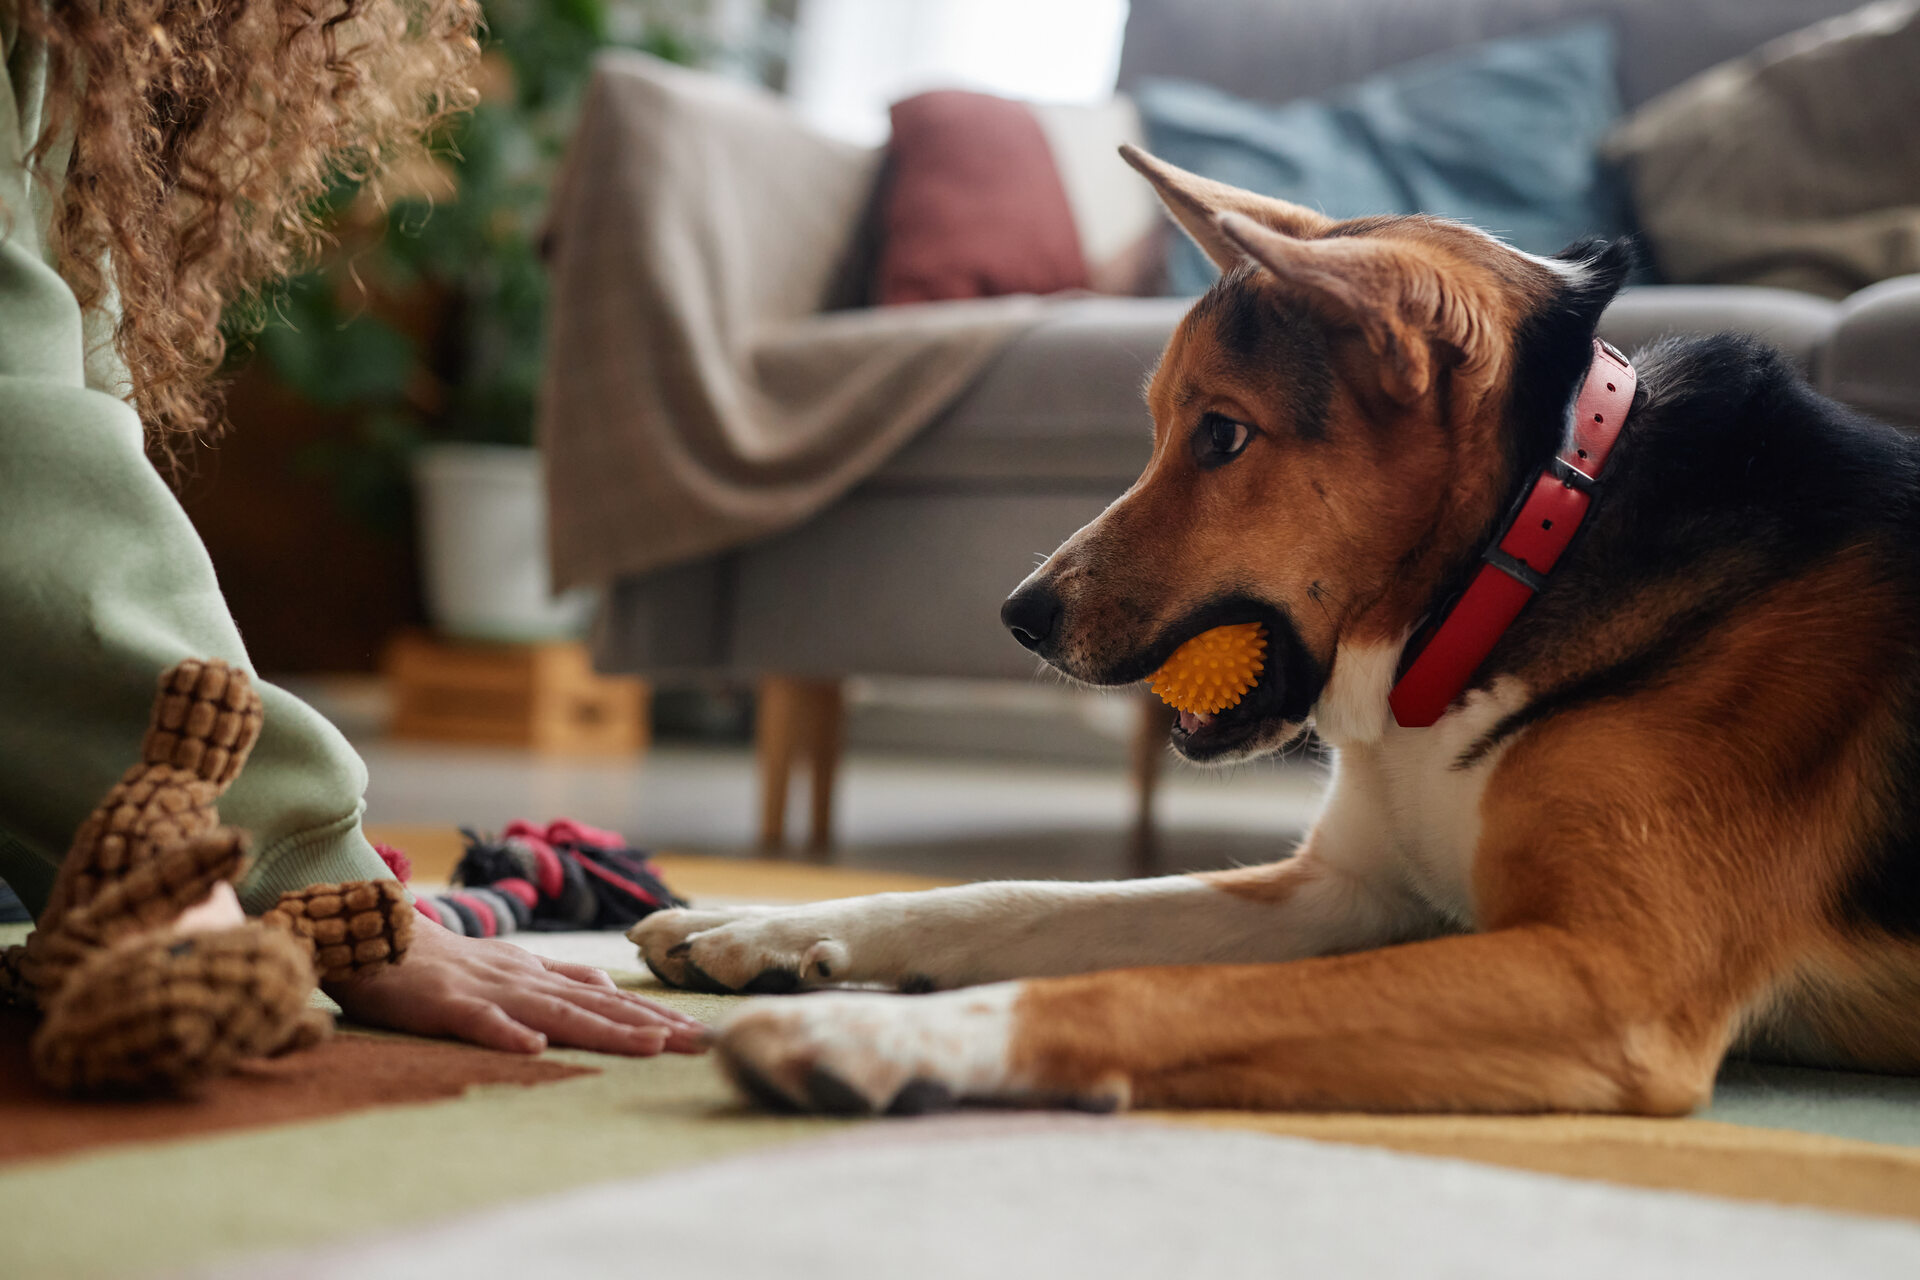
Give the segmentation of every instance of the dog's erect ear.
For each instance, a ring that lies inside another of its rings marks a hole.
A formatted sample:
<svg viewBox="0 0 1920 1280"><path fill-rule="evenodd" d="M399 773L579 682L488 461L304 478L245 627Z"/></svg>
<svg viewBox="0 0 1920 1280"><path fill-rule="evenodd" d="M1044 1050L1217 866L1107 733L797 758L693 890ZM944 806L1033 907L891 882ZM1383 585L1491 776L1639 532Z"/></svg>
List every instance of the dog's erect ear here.
<svg viewBox="0 0 1920 1280"><path fill-rule="evenodd" d="M1171 216L1223 273L1240 264L1246 256L1241 248L1221 234L1216 220L1222 213L1237 213L1281 234L1299 237L1322 236L1336 221L1305 207L1194 175L1126 143L1119 148L1123 159L1150 181Z"/></svg>
<svg viewBox="0 0 1920 1280"><path fill-rule="evenodd" d="M1433 342L1437 339L1470 356L1473 335L1462 300L1447 298L1439 273L1398 244L1362 236L1306 240L1280 234L1244 216L1227 212L1216 219L1219 234L1330 321L1359 329L1378 359L1382 390L1399 405L1413 405L1425 395L1433 382Z"/></svg>

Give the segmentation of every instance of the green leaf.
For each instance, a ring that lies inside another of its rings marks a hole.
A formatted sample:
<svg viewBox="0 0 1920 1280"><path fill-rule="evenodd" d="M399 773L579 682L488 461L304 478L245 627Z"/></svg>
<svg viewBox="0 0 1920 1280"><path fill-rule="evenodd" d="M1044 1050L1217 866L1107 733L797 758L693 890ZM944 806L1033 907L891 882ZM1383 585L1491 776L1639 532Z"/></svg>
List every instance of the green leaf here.
<svg viewBox="0 0 1920 1280"><path fill-rule="evenodd" d="M414 341L396 328L368 314L342 316L332 301L327 282L311 275L292 282L280 301L277 317L254 340L258 351L279 378L302 398L322 407L379 406L400 400L414 376L419 359Z"/></svg>
<svg viewBox="0 0 1920 1280"><path fill-rule="evenodd" d="M487 101L449 124L436 142L458 182L455 196L440 201L396 200L387 213L387 233L378 245L345 262L288 281L260 304L268 319L251 344L271 372L300 399L352 416L352 428L303 452L300 469L329 479L343 507L384 529L404 528L410 507L407 467L411 452L428 439L530 443L540 381L548 283L535 246L547 209L554 174L574 125L594 55L610 41L615 14L646 16L638 33L623 27L627 42L679 63L699 63L709 52L671 4L610 0L485 0L489 50L510 63L516 88L508 101ZM356 297L353 273L391 293L435 300L445 308L429 331L411 335L339 299ZM317 205L322 218L334 219L357 198L358 184L340 179ZM227 325L237 350L256 316L238 307ZM442 388L430 414L409 398L410 387Z"/></svg>

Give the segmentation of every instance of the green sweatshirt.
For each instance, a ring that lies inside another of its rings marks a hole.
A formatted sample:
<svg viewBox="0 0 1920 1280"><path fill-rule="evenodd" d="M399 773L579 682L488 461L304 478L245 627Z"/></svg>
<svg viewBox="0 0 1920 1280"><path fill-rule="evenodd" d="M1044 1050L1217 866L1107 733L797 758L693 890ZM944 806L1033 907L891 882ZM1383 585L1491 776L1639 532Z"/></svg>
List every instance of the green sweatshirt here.
<svg viewBox="0 0 1920 1280"><path fill-rule="evenodd" d="M0 874L37 912L78 824L137 757L159 673L182 658L207 655L251 667L205 548L176 498L143 453L141 423L125 399L126 375L106 341L112 317L82 317L73 294L47 260L48 195L29 181L22 160L41 129L45 49L20 38L8 4L0 0L0 330ZM251 760L220 806L224 821L250 832L257 859L240 892L249 911L262 911L284 890L322 881L384 877L389 874L360 829L366 768L343 737L318 713L285 691L261 682L266 723Z"/></svg>

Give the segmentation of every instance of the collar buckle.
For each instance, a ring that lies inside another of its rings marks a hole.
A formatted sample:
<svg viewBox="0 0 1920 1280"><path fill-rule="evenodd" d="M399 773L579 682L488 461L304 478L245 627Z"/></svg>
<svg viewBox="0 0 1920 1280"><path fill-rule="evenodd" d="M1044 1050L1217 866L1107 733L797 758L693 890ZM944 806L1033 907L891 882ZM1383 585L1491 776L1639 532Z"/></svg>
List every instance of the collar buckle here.
<svg viewBox="0 0 1920 1280"><path fill-rule="evenodd" d="M1560 456L1555 456L1549 460L1545 468L1546 472L1563 483L1566 487L1578 490L1589 495L1595 494L1599 486L1599 478L1583 472Z"/></svg>

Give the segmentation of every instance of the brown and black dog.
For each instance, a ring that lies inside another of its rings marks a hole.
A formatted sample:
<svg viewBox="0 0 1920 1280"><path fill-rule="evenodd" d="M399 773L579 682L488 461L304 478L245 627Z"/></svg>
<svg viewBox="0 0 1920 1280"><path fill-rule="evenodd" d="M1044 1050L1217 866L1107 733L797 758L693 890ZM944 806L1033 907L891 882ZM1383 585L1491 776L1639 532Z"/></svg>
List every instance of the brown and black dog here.
<svg viewBox="0 0 1920 1280"><path fill-rule="evenodd" d="M1433 726L1402 728L1388 703L1417 627L1459 591L1523 487L1564 444L1600 314L1628 270L1628 248L1595 244L1543 260L1436 217L1343 221L1203 180L1135 152L1128 156L1224 274L1179 325L1148 388L1155 452L1142 478L1019 587L1003 615L1020 640L1065 674L1095 686L1133 685L1205 628L1259 620L1272 638L1271 661L1244 702L1213 717L1182 715L1173 746L1193 760L1247 759L1318 731L1337 759L1325 812L1295 855L1267 867L1113 884L988 884L787 909L660 912L632 933L654 972L678 985L753 992L871 983L938 995L845 994L751 1002L718 1031L720 1057L742 1086L777 1106L908 1111L970 1098L1074 1105L1681 1113L1702 1103L1728 1050L1881 1071L1920 1069L1920 442L1822 399L1769 348L1735 337L1667 341L1636 354L1639 389L1586 521L1548 582Z"/></svg>

